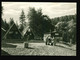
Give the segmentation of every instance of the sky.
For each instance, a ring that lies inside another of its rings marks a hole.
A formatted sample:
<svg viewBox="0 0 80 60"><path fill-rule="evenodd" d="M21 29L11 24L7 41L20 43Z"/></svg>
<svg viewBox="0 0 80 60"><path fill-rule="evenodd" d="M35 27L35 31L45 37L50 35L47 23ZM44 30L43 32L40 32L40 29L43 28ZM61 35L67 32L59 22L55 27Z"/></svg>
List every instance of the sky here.
<svg viewBox="0 0 80 60"><path fill-rule="evenodd" d="M47 15L51 18L53 18L67 15L72 15L76 14L77 7L77 3L75 2L2 2L2 5L4 9L3 12L2 18L5 19L6 19L7 22L9 22L11 17L12 18L13 18L15 22L19 23L19 18L21 14L22 8L24 10L25 14L25 15L27 18L28 10L29 12L29 7L34 7L37 11L37 9L41 8L42 10L43 15ZM28 23L28 19L26 18L26 23L27 21Z"/></svg>

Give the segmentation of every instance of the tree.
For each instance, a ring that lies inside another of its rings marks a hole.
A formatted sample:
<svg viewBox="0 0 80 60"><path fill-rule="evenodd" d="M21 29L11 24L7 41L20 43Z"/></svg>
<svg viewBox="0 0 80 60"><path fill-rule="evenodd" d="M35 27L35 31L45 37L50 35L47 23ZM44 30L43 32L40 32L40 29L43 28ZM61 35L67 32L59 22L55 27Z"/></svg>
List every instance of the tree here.
<svg viewBox="0 0 80 60"><path fill-rule="evenodd" d="M29 24L34 34L34 35L38 36L43 37L43 34L46 32L50 31L51 24L51 20L50 19L47 15L43 15L42 13L42 9L38 9L36 12L35 8L29 8L29 11L27 16L29 20ZM46 27L47 27L47 28L46 29Z"/></svg>
<svg viewBox="0 0 80 60"><path fill-rule="evenodd" d="M50 32L54 30L54 25L52 25L51 18L50 20L49 16L45 15L43 15L43 27L44 33ZM46 29L46 27L47 27L47 28Z"/></svg>
<svg viewBox="0 0 80 60"><path fill-rule="evenodd" d="M11 26L14 22L13 18L10 18L10 22L9 25Z"/></svg>
<svg viewBox="0 0 80 60"><path fill-rule="evenodd" d="M73 19L69 21L68 22L68 31L70 38L71 40L72 38L72 43L75 43L76 41L76 24Z"/></svg>
<svg viewBox="0 0 80 60"><path fill-rule="evenodd" d="M20 24L21 22L20 30L22 31L24 29L25 21L25 15L23 9L21 13L21 14L19 18L20 18Z"/></svg>
<svg viewBox="0 0 80 60"><path fill-rule="evenodd" d="M1 16L3 13L3 6L1 6Z"/></svg>
<svg viewBox="0 0 80 60"><path fill-rule="evenodd" d="M29 24L34 34L35 35L39 35L39 33L38 33L40 28L41 28L40 22L40 18L41 16L36 13L40 13L36 11L35 8L29 8L28 16L29 22ZM38 28L38 26L39 26L39 27ZM40 34L41 34L41 33L40 32Z"/></svg>
<svg viewBox="0 0 80 60"><path fill-rule="evenodd" d="M6 29L6 32L9 28L9 25L6 21L6 20L5 18L4 25L4 29Z"/></svg>
<svg viewBox="0 0 80 60"><path fill-rule="evenodd" d="M3 10L3 6L1 6L1 22L2 28L4 26L4 22L2 18Z"/></svg>
<svg viewBox="0 0 80 60"><path fill-rule="evenodd" d="M59 21L58 17L56 18L52 18L51 21L53 25L56 25Z"/></svg>
<svg viewBox="0 0 80 60"><path fill-rule="evenodd" d="M5 28L3 27L5 27L4 24L5 24L2 18L1 21L1 27Z"/></svg>
<svg viewBox="0 0 80 60"><path fill-rule="evenodd" d="M76 41L76 14L74 15L69 15L65 16L57 17L51 20L53 25L55 25L56 28L57 26L57 30L60 34L61 31L63 37L63 41L68 42L70 42L70 39L72 39L72 42L75 43ZM66 38L66 39L65 40L65 38Z"/></svg>

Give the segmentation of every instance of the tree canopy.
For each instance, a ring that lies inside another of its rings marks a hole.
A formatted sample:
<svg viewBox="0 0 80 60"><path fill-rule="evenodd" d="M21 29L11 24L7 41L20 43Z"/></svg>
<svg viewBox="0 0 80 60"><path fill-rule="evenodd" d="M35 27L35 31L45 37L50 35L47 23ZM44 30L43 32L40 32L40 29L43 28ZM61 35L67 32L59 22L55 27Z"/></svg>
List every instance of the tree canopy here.
<svg viewBox="0 0 80 60"><path fill-rule="evenodd" d="M29 24L31 28L35 35L42 36L44 36L42 35L46 32L49 32L51 28L51 22L50 18L46 15L43 15L42 13L42 9L35 10L35 8L29 8L29 11L27 17L28 15L29 23L31 24Z"/></svg>
<svg viewBox="0 0 80 60"><path fill-rule="evenodd" d="M22 33L23 28L24 30L25 20L25 14L23 10L22 11L20 17L19 17L21 25L20 26L20 30Z"/></svg>
<svg viewBox="0 0 80 60"><path fill-rule="evenodd" d="M76 13L75 15L71 15L65 16L57 17L51 20L53 25L56 25L54 26L58 28L56 29L60 34L61 32L64 38L66 37L67 38L72 38L74 43L75 41L76 43ZM66 40L63 40L66 41L67 40L68 42L69 40L70 39L66 39ZM65 33L65 34L64 35L64 33Z"/></svg>

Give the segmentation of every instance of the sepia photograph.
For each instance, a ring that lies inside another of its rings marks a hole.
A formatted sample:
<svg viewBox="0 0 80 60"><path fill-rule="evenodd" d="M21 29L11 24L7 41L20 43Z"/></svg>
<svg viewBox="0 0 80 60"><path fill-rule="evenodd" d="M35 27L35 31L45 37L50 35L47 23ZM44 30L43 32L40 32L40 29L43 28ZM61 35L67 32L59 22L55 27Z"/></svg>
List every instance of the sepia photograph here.
<svg viewBox="0 0 80 60"><path fill-rule="evenodd" d="M76 38L77 35L76 34L77 15L77 2L1 2L1 56L76 56L77 39Z"/></svg>

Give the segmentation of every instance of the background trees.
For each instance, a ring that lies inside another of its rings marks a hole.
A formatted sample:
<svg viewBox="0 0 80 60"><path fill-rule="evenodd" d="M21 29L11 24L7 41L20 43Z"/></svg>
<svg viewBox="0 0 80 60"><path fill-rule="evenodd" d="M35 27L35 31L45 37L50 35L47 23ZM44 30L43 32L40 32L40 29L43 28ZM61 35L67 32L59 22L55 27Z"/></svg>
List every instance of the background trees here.
<svg viewBox="0 0 80 60"><path fill-rule="evenodd" d="M3 6L1 6L1 16L3 13Z"/></svg>
<svg viewBox="0 0 80 60"><path fill-rule="evenodd" d="M63 37L63 41L68 42L70 41L70 37L72 39L72 43L75 43L76 41L76 13L75 15L71 15L59 17L57 17L51 20L53 25L55 25L56 28L57 26L57 30L60 34L61 31ZM65 40L65 38L66 38L66 39Z"/></svg>

